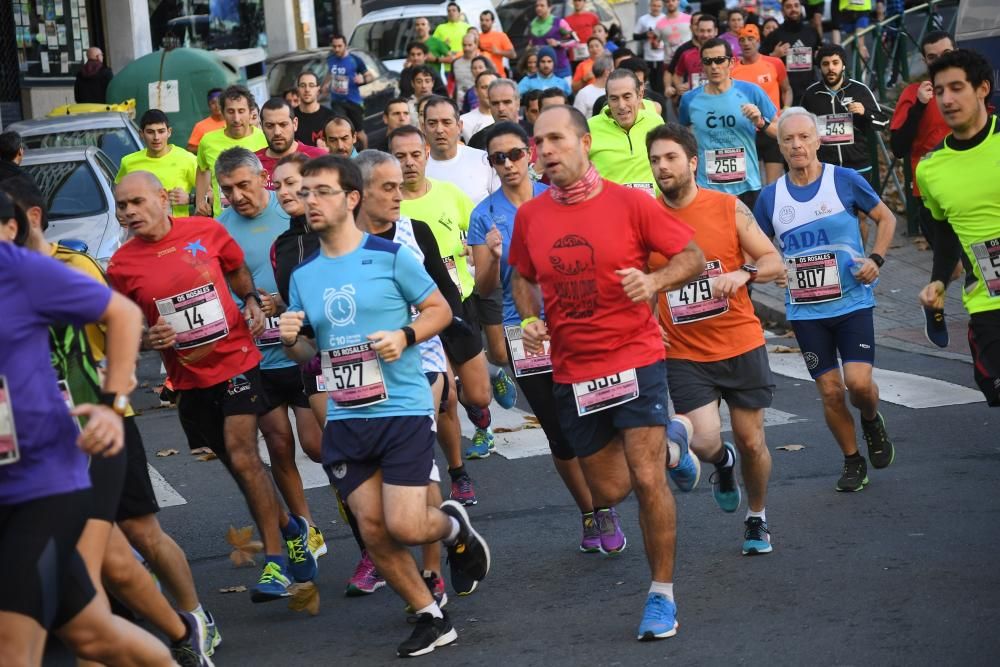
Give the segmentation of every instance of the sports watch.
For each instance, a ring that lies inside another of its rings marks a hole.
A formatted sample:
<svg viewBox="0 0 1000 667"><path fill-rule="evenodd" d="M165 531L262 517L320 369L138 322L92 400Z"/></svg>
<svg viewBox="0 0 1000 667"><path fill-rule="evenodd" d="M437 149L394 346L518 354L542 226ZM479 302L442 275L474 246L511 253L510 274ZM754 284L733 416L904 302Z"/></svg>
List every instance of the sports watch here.
<svg viewBox="0 0 1000 667"><path fill-rule="evenodd" d="M751 264L745 264L740 267L740 270L747 272L749 276L747 283L752 283L756 280L758 273L758 269L755 265Z"/></svg>

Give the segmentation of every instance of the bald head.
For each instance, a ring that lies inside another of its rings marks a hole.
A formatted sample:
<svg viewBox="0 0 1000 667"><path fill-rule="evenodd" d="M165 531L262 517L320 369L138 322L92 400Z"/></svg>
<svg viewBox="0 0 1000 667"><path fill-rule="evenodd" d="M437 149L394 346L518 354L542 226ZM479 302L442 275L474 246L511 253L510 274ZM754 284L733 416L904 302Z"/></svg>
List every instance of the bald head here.
<svg viewBox="0 0 1000 667"><path fill-rule="evenodd" d="M95 47L91 47L87 49L86 55L88 61L95 60L103 62L104 57L102 52L100 48Z"/></svg>
<svg viewBox="0 0 1000 667"><path fill-rule="evenodd" d="M169 232L171 225L169 217L170 209L168 194L160 181L154 174L144 171L136 171L124 176L115 188L115 199L116 217L121 225L128 228L134 235L142 240L153 242L160 240Z"/></svg>

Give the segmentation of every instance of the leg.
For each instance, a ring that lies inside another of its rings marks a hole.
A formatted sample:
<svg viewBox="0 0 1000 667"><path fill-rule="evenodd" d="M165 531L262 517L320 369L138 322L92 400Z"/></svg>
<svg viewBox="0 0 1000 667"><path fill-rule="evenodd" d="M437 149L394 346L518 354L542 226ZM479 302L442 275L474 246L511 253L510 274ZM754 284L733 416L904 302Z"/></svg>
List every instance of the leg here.
<svg viewBox="0 0 1000 667"><path fill-rule="evenodd" d="M432 541L424 544L422 548L422 561L424 570L434 572L436 575L441 576L441 546L440 541ZM443 500L440 487L440 483L432 480L427 486L426 501L427 506L433 508L439 508Z"/></svg>
<svg viewBox="0 0 1000 667"><path fill-rule="evenodd" d="M282 542L279 528L288 524L288 514L281 511L274 485L259 456L257 448L257 417L251 414L228 415L225 419L225 450L229 459L227 467L243 493L262 539L266 556L276 556L282 553Z"/></svg>
<svg viewBox="0 0 1000 667"><path fill-rule="evenodd" d="M629 495L632 489L632 481L624 450L624 445L621 436L615 436L608 444L595 453L578 459L592 497L594 506L604 508L616 506Z"/></svg>
<svg viewBox="0 0 1000 667"><path fill-rule="evenodd" d="M576 503L581 513L588 513L594 510L595 504L579 459L575 457L568 459L561 459L553 454L552 459L557 472Z"/></svg>
<svg viewBox="0 0 1000 667"><path fill-rule="evenodd" d="M187 611L193 610L200 606L190 567L185 553L173 539L163 531L155 515L150 514L121 521L119 525L128 540L150 565L162 583L181 609Z"/></svg>
<svg viewBox="0 0 1000 667"><path fill-rule="evenodd" d="M701 461L712 462L718 461L723 452L723 448L721 436L721 420L717 399L691 411L683 413L693 424L695 434L689 446Z"/></svg>
<svg viewBox="0 0 1000 667"><path fill-rule="evenodd" d="M674 499L666 484L666 435L663 425L624 429L624 453L632 485L635 490L640 510L639 518L653 581L658 582L672 582L676 541L676 523Z"/></svg>
<svg viewBox="0 0 1000 667"><path fill-rule="evenodd" d="M502 325L486 324L483 327L486 336L487 346L487 355L490 362L496 366L505 366L509 364L504 333Z"/></svg>
<svg viewBox="0 0 1000 667"><path fill-rule="evenodd" d="M462 385L461 395L459 399L463 405L477 407L481 409L487 409L492 399L491 389L485 353L481 352L464 363L456 366L455 370Z"/></svg>
<svg viewBox="0 0 1000 667"><path fill-rule="evenodd" d="M835 368L815 378L816 386L822 400L826 422L839 446L845 456L852 456L858 453L854 420L847 406L844 394L845 388L840 370Z"/></svg>
<svg viewBox="0 0 1000 667"><path fill-rule="evenodd" d="M874 420L877 414L879 399L879 390L872 377L873 368L870 364L861 362L845 362L843 367L844 373L844 378L851 404L860 411L862 418L868 421Z"/></svg>
<svg viewBox="0 0 1000 667"><path fill-rule="evenodd" d="M270 455L272 476L290 512L296 515L305 517L310 524L314 524L305 497L302 480L295 462L295 443L291 423L288 416L288 405L283 403L259 418L259 427L263 435Z"/></svg>
<svg viewBox="0 0 1000 667"><path fill-rule="evenodd" d="M7 665L23 665L31 667L41 667L47 635L46 631L36 620L21 614L4 611L0 611L0 664Z"/></svg>
<svg viewBox="0 0 1000 667"><path fill-rule="evenodd" d="M56 635L69 646L78 657L105 665L168 666L176 665L167 647L150 634L138 626L111 614L105 600L96 597L67 623L55 631Z"/></svg>
<svg viewBox="0 0 1000 667"><path fill-rule="evenodd" d="M302 407L294 406L293 411L295 416L296 426L300 446L309 459L316 463L320 463L322 459L321 454L322 427L314 417L314 412L310 409L312 401L310 399L310 407ZM325 394L320 395L325 398ZM325 400L323 406L325 410Z"/></svg>
<svg viewBox="0 0 1000 667"><path fill-rule="evenodd" d="M730 411L735 443L740 453L741 470L748 497L748 505L751 511L759 512L765 508L768 481L771 473L771 458L766 445L764 429L764 409L752 409L730 406Z"/></svg>
<svg viewBox="0 0 1000 667"><path fill-rule="evenodd" d="M447 460L449 470L459 469L463 467L463 463L461 451L461 427L457 411L458 401L456 386L454 382L454 375L449 364L449 368L444 381L449 383L449 389L445 412L439 414L438 425L438 441Z"/></svg>

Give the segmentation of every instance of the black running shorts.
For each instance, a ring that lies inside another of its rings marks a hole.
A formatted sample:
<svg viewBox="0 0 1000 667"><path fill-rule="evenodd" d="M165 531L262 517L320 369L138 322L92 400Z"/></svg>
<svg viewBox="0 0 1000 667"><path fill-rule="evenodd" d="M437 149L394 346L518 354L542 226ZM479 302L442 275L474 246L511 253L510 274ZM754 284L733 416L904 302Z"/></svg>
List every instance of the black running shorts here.
<svg viewBox="0 0 1000 667"><path fill-rule="evenodd" d="M224 432L225 418L230 416L262 414L266 411L259 368L255 366L231 379L206 388L198 388L179 391L177 400L178 416L191 448L208 447L223 460L227 460Z"/></svg>
<svg viewBox="0 0 1000 667"><path fill-rule="evenodd" d="M158 503L151 483L143 441L134 417L126 417L124 421L127 462L124 484L115 520L120 521L153 514L159 511Z"/></svg>

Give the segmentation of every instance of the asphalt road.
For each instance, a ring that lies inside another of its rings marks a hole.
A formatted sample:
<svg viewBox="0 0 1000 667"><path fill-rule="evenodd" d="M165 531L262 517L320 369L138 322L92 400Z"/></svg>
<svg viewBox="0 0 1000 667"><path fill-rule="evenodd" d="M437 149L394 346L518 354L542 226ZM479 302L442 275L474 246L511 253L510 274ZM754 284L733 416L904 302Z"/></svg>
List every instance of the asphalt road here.
<svg viewBox="0 0 1000 667"><path fill-rule="evenodd" d="M620 507L630 547L616 558L578 553L579 516L546 455L509 459L499 455L469 463L481 500L470 514L490 544L494 563L489 577L472 597L453 597L448 607L460 640L419 660L444 665L620 665L671 664L882 665L997 664L1000 576L992 561L1000 546L1000 498L995 490L1000 468L1000 442L991 434L1000 420L981 402L918 409L885 402L882 409L898 452L891 468L870 472L871 484L862 493L840 494L833 490L842 464L811 382L776 374L775 418L766 433L774 462L768 513L775 551L768 556L741 557L743 506L735 516L722 513L712 500L706 465L702 483L693 493L678 496L678 547L675 579L680 627L675 639L641 644L634 637L649 580L633 498ZM203 604L215 614L225 641L215 655L216 665L346 664L379 665L395 661L395 646L410 634L400 599L386 588L366 598L344 598L343 587L357 560L356 548L327 487L306 491L313 513L326 534L331 553L320 560L321 612L315 617L289 610L283 601L254 606L246 593L220 593L220 588L252 584L259 571L231 566L225 529L252 524L239 492L218 462L201 462L188 455L173 409L149 409L139 419L151 463L185 503L162 509L161 522L189 554ZM879 348L878 367L906 374L894 378L903 395L925 377L973 388L969 364ZM935 400L968 395L950 384L929 392ZM46 664L69 664L65 651L52 650ZM782 368L800 357L788 354L771 356ZM156 363L143 364L144 379L155 381ZM157 459L155 451L173 447L179 455ZM787 443L805 445L799 452L776 450ZM768 344L795 344L774 338Z"/></svg>

